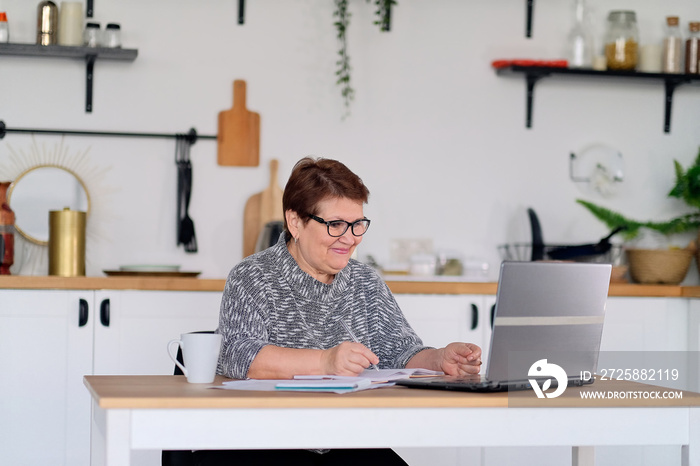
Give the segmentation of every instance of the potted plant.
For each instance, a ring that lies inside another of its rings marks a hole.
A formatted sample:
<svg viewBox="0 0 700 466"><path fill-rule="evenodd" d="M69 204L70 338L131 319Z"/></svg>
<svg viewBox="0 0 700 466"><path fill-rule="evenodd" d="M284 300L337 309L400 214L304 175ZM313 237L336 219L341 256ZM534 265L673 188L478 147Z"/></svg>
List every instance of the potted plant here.
<svg viewBox="0 0 700 466"><path fill-rule="evenodd" d="M637 236L641 229L645 228L668 236L689 231L697 231L700 226L700 151L692 165L685 170L678 161L674 159L676 181L668 196L680 199L697 211L678 216L665 221L639 221L631 219L609 209L581 199L576 200L610 228L624 227L623 235L628 240ZM698 253L696 244L700 244L700 239L692 242L687 248L654 249L627 249L627 255L630 268L630 274L635 281L643 283L680 283L686 275L693 255ZM700 260L697 261L700 268Z"/></svg>

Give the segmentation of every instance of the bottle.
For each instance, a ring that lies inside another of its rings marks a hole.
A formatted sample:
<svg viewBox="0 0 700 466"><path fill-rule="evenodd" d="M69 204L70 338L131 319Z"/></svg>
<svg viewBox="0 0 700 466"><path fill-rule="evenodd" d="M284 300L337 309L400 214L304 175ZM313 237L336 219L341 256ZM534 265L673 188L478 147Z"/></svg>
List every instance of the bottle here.
<svg viewBox="0 0 700 466"><path fill-rule="evenodd" d="M593 63L593 48L592 37L587 22L585 4L585 0L574 0L574 25L568 36L568 63L570 68L590 68Z"/></svg>
<svg viewBox="0 0 700 466"><path fill-rule="evenodd" d="M690 74L700 74L700 22L689 22L690 37L686 40L685 57L685 73Z"/></svg>
<svg viewBox="0 0 700 466"><path fill-rule="evenodd" d="M88 22L85 28L83 38L83 45L89 47L100 47L100 24L93 22Z"/></svg>
<svg viewBox="0 0 700 466"><path fill-rule="evenodd" d="M58 18L58 7L53 1L43 1L39 3L37 11L37 36L36 43L42 45L55 45L57 42Z"/></svg>
<svg viewBox="0 0 700 466"><path fill-rule="evenodd" d="M667 22L666 31L663 42L663 62L662 71L665 73L681 73L681 67L682 39L679 24L679 18L676 16L669 16L666 18Z"/></svg>
<svg viewBox="0 0 700 466"><path fill-rule="evenodd" d="M608 16L607 23L607 31L605 37L605 53L607 64L607 68L613 70L634 70L638 62L638 53L639 33L638 31L635 12L631 11L611 11Z"/></svg>
<svg viewBox="0 0 700 466"><path fill-rule="evenodd" d="M6 12L0 12L0 43L9 43L9 28L8 26Z"/></svg>
<svg viewBox="0 0 700 466"><path fill-rule="evenodd" d="M104 32L103 37L103 46L111 48L117 48L121 47L121 34L120 25L115 23L108 23Z"/></svg>

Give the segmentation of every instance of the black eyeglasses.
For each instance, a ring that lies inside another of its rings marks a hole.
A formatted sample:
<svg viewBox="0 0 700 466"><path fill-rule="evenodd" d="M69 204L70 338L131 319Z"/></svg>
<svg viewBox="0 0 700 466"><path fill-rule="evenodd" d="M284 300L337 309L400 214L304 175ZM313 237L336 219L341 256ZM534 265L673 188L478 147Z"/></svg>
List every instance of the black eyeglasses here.
<svg viewBox="0 0 700 466"><path fill-rule="evenodd" d="M309 215L310 218L318 222L326 225L328 233L331 237L339 237L345 234L349 227L353 235L358 237L364 235L368 229L370 224L370 220L366 218L361 219L351 223L343 220L339 220L327 221L315 215Z"/></svg>

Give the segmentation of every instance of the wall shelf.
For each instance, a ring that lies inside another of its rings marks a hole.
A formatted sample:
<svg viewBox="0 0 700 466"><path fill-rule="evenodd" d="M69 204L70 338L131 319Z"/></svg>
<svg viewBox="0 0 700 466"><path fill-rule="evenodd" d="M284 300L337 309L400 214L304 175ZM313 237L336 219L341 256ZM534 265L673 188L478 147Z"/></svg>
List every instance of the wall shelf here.
<svg viewBox="0 0 700 466"><path fill-rule="evenodd" d="M640 79L661 81L664 85L665 93L664 132L669 134L674 89L680 85L689 83L700 84L700 75L656 73L650 73L631 71L619 71L611 70L601 71L589 69L576 69L556 67L510 65L496 69L496 75L501 76L524 76L526 81L526 127L531 129L534 92L535 84L542 78L553 76L569 76L584 77L593 79L606 78Z"/></svg>
<svg viewBox="0 0 700 466"><path fill-rule="evenodd" d="M136 49L73 46L65 46L55 45L45 46L34 44L8 43L2 43L0 46L0 55L7 55L46 58L62 58L83 59L86 63L86 100L85 111L88 113L92 112L92 99L94 63L98 59L125 61L131 62L135 60L138 54Z"/></svg>

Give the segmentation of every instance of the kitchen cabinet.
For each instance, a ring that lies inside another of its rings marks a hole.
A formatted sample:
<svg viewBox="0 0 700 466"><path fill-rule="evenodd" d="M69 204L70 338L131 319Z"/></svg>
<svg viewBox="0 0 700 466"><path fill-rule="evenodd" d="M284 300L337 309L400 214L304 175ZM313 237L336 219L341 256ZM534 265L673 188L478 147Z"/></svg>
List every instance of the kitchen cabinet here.
<svg viewBox="0 0 700 466"><path fill-rule="evenodd" d="M608 297L601 345L601 351L688 351L688 312L689 300L680 298L650 298Z"/></svg>
<svg viewBox="0 0 700 466"><path fill-rule="evenodd" d="M99 322L95 329L94 362L94 375L112 374L133 375L165 375L173 373L173 363L167 355L166 346L170 340L179 338L181 333L204 330L215 330L218 326L218 318L221 296L221 292L185 292L130 290L118 291L96 291L98 307L103 307L104 300L109 300L110 311L109 326Z"/></svg>
<svg viewBox="0 0 700 466"><path fill-rule="evenodd" d="M0 435L4 460L9 464L89 466L90 412L90 397L82 382L83 376L90 374L172 374L173 364L167 356L166 343L185 332L217 328L221 292L108 290L0 290L0 371L3 381L0 385ZM160 452L137 452L133 460L136 465L159 465Z"/></svg>
<svg viewBox="0 0 700 466"><path fill-rule="evenodd" d="M610 70L602 71L590 69L511 65L506 67L496 68L497 76L507 76L524 75L526 83L526 128L532 128L532 114L535 84L544 77L557 76L570 76L596 79L609 77L614 78L624 78L630 80L663 81L665 93L664 132L670 133L671 112L674 92L675 88L686 83L700 84L700 75L657 73L647 73L643 72Z"/></svg>
<svg viewBox="0 0 700 466"><path fill-rule="evenodd" d="M443 347L452 342L461 341L477 344L486 352L490 337L491 323L491 312L492 306L495 302L495 297L480 295L441 295L395 294L396 300L407 319L426 345L437 347Z"/></svg>
<svg viewBox="0 0 700 466"><path fill-rule="evenodd" d="M3 462L20 465L89 465L90 411L90 398L82 382L83 375L92 373L92 349L93 331L92 318L79 322L81 301L90 306L92 291L31 291L1 290L0 296L0 371L2 378L0 385L0 432Z"/></svg>
<svg viewBox="0 0 700 466"><path fill-rule="evenodd" d="M174 366L166 354L166 343L183 332L216 329L224 280L116 280L106 277L63 278L59 277L1 277L5 288L0 290L0 439L4 463L24 465L89 465L90 400L81 378L87 374L171 374ZM617 286L609 299L602 344L603 351L697 351L700 331L700 301L695 290L631 285ZM485 284L419 284L393 283L396 299L411 324L428 345L441 346L453 341L469 341L481 345L486 361L490 339L495 287L487 288ZM567 465L571 460L571 449L565 446L553 448L477 448L397 449L414 466L441 464L497 466L507 464ZM677 458L678 452L651 446L642 452L635 448L595 448L597 464L665 464L664 459ZM132 464L140 466L160 465L160 451L137 451L132 453ZM410 292L411 286L422 291ZM439 290L430 292L430 285Z"/></svg>

